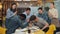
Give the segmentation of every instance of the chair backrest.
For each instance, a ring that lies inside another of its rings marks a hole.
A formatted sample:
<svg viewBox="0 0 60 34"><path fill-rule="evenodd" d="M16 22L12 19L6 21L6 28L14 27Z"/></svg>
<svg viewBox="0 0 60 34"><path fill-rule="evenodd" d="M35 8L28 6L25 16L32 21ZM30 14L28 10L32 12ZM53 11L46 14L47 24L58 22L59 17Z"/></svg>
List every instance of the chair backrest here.
<svg viewBox="0 0 60 34"><path fill-rule="evenodd" d="M48 34L54 34L54 32L56 29L55 25L53 24L52 23L49 27L49 30L45 33Z"/></svg>
<svg viewBox="0 0 60 34"><path fill-rule="evenodd" d="M0 34L5 34L6 30L5 28L0 27Z"/></svg>

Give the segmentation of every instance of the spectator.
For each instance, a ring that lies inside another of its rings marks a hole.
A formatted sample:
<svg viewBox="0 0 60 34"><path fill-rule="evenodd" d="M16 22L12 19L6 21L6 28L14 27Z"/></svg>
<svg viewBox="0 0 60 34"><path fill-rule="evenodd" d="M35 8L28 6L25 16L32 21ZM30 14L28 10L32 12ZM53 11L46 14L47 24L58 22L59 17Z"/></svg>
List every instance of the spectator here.
<svg viewBox="0 0 60 34"><path fill-rule="evenodd" d="M48 22L48 24L50 24L50 20L47 13L43 11L42 7L39 7L38 10L38 14L37 12L36 16L42 18Z"/></svg>
<svg viewBox="0 0 60 34"><path fill-rule="evenodd" d="M26 10L23 14L27 15L26 16L27 23L28 21L29 23L29 18L30 18L32 14L31 13L31 9L30 8L26 8Z"/></svg>
<svg viewBox="0 0 60 34"><path fill-rule="evenodd" d="M6 17L6 21L5 25L7 29L6 34L10 34L14 33L17 28L21 27L21 23L19 18L17 14L16 7L17 6L16 3L12 3L11 8L10 7L7 11Z"/></svg>
<svg viewBox="0 0 60 34"><path fill-rule="evenodd" d="M54 5L54 2L51 2L50 4L50 8L48 13L49 17L51 20L51 24L54 24L55 25L57 29L55 33L56 34L57 31L60 31L60 27L58 17L58 12Z"/></svg>

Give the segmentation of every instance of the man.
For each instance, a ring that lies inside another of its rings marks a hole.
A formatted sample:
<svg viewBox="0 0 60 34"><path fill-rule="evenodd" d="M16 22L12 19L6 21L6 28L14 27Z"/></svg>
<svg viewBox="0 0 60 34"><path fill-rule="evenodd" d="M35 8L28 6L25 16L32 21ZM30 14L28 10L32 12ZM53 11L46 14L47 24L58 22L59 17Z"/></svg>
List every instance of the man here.
<svg viewBox="0 0 60 34"><path fill-rule="evenodd" d="M26 8L26 10L23 14L27 15L26 16L26 19L28 23L30 16L31 18L32 13L31 15L31 9L30 8Z"/></svg>
<svg viewBox="0 0 60 34"><path fill-rule="evenodd" d="M33 14L30 18L30 22L31 22L36 26L37 26L42 30L46 32L48 30L46 28L48 27L48 23L44 20L41 18L39 18L34 15ZM45 31L45 29L46 29L46 30Z"/></svg>
<svg viewBox="0 0 60 34"><path fill-rule="evenodd" d="M49 25L50 23L50 19L48 18L48 14L47 13L43 11L42 7L39 7L38 9L38 13L36 15L37 17L42 18L48 22Z"/></svg>
<svg viewBox="0 0 60 34"><path fill-rule="evenodd" d="M22 27L21 26L22 29L27 27L28 25L27 21L26 20L26 16L27 15L23 14L18 15L20 16L20 20Z"/></svg>

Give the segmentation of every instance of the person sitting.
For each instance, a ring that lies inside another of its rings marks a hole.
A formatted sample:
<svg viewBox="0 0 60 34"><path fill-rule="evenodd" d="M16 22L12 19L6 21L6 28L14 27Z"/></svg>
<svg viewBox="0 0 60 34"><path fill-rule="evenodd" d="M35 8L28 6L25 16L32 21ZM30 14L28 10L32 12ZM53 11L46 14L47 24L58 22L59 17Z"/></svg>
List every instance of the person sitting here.
<svg viewBox="0 0 60 34"><path fill-rule="evenodd" d="M48 24L50 24L50 20L47 13L45 11L44 12L42 7L41 7L38 8L38 13L35 14L37 17L42 18L48 22Z"/></svg>
<svg viewBox="0 0 60 34"><path fill-rule="evenodd" d="M22 27L21 26L22 29L27 27L28 26L28 22L26 20L26 16L27 15L23 14L18 15L20 16L20 20Z"/></svg>
<svg viewBox="0 0 60 34"><path fill-rule="evenodd" d="M29 22L29 18L30 18L32 14L31 13L31 8L26 8L26 11L22 13L26 15L26 19L28 23Z"/></svg>

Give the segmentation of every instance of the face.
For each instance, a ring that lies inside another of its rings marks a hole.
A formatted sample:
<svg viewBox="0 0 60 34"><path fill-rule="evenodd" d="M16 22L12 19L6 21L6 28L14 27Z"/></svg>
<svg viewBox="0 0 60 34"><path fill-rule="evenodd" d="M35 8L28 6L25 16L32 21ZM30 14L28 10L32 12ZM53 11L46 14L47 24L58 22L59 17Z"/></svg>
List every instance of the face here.
<svg viewBox="0 0 60 34"><path fill-rule="evenodd" d="M54 8L54 6L51 2L50 7L50 8Z"/></svg>
<svg viewBox="0 0 60 34"><path fill-rule="evenodd" d="M13 4L12 9L16 9L16 5L14 5Z"/></svg>
<svg viewBox="0 0 60 34"><path fill-rule="evenodd" d="M41 15L43 12L40 8L38 11Z"/></svg>
<svg viewBox="0 0 60 34"><path fill-rule="evenodd" d="M25 12L29 15L30 14L30 10L28 10Z"/></svg>
<svg viewBox="0 0 60 34"><path fill-rule="evenodd" d="M38 21L37 17L36 19L32 21L33 23Z"/></svg>

